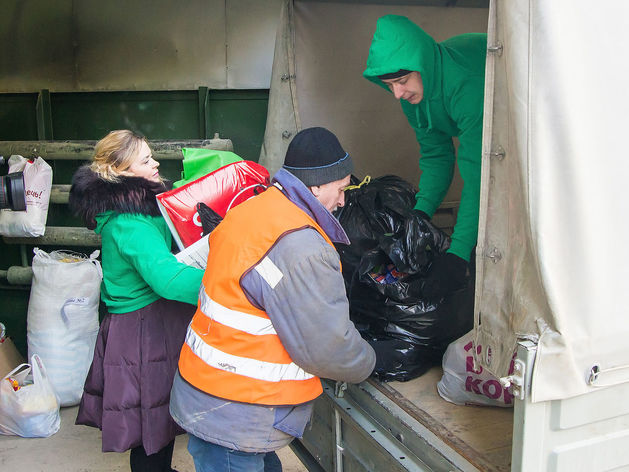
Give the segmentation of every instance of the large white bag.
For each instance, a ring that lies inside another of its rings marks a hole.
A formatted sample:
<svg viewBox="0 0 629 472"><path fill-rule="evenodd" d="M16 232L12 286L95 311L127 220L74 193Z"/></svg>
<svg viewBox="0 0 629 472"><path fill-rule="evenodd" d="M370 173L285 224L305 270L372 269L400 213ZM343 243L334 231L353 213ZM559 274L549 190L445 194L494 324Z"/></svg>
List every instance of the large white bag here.
<svg viewBox="0 0 629 472"><path fill-rule="evenodd" d="M10 372L0 381L0 434L17 435L24 437L47 437L58 431L60 426L60 405L52 386L48 380L44 364L38 356L34 355L31 359L31 364L22 364ZM17 392L9 379L16 381Z"/></svg>
<svg viewBox="0 0 629 472"><path fill-rule="evenodd" d="M443 399L459 405L479 405L509 407L513 407L513 397L507 388L503 387L499 380L480 366L475 370L473 355L473 332L471 331L450 344L443 357L443 375L437 386L438 392ZM482 346L476 345L477 355L482 355ZM509 372L513 373L513 361Z"/></svg>
<svg viewBox="0 0 629 472"><path fill-rule="evenodd" d="M0 210L0 235L12 237L36 237L44 235L52 183L52 168L41 157L37 157L33 162L19 155L12 155L9 160L9 172L23 172L27 207L25 211L14 211L7 209Z"/></svg>
<svg viewBox="0 0 629 472"><path fill-rule="evenodd" d="M38 354L46 364L50 380L60 400L62 406L69 406L78 404L82 395L84 383L91 363L98 330L98 311L102 273L100 264L96 259L100 251L95 251L88 257L84 255L66 251L54 251L49 254L35 247L33 262L33 278L27 315L27 342L29 355Z"/></svg>

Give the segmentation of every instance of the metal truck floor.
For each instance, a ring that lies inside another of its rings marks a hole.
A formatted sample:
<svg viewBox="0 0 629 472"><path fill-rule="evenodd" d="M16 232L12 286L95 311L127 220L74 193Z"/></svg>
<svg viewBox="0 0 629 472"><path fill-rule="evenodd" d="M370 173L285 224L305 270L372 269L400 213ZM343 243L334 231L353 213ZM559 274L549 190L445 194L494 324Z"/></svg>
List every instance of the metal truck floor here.
<svg viewBox="0 0 629 472"><path fill-rule="evenodd" d="M381 385L395 401L413 416L443 438L460 453L482 470L510 471L513 421L513 408L508 408L477 406L458 406L444 400L439 396L436 386L442 375L441 367L434 367L419 378L406 382L391 382Z"/></svg>

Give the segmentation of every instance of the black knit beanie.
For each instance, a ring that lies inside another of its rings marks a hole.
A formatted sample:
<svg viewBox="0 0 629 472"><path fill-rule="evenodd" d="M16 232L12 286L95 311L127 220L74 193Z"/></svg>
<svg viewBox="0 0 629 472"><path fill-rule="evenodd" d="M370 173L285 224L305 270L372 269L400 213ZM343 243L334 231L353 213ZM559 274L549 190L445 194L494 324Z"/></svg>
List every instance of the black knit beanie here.
<svg viewBox="0 0 629 472"><path fill-rule="evenodd" d="M314 127L305 129L297 133L289 145L286 153L283 167L297 177L307 186L317 186L342 179L351 174L353 170L352 160L348 153L344 151L336 136L327 129L320 127Z"/></svg>
<svg viewBox="0 0 629 472"><path fill-rule="evenodd" d="M400 70L390 73L380 75L377 77L381 80L396 79L411 73L411 71L403 69L400 69Z"/></svg>

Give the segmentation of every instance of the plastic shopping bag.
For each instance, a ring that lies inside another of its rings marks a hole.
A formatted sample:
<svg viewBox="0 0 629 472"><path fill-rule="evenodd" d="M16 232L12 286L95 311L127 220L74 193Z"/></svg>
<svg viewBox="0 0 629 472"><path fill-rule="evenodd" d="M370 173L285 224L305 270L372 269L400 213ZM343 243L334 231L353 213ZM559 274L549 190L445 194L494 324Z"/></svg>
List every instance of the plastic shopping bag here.
<svg viewBox="0 0 629 472"><path fill-rule="evenodd" d="M13 370L0 381L0 434L28 437L47 437L57 432L60 426L60 405L52 386L48 379L44 365L38 355L32 355L31 364L22 364Z"/></svg>
<svg viewBox="0 0 629 472"><path fill-rule="evenodd" d="M182 148L182 153L184 158L182 162L183 168L181 179L173 183L173 188L178 188L184 185L215 171L224 166L236 162L244 160L234 153L229 151L224 151L200 148Z"/></svg>
<svg viewBox="0 0 629 472"><path fill-rule="evenodd" d="M475 369L473 352L475 348L478 356L482 354L482 346L478 345L474 348L473 339L473 331L471 331L449 345L443 358L443 375L437 386L439 395L447 401L460 405L478 405L508 407L513 407L513 397L507 388L503 387L499 380L480 366ZM513 361L512 361L509 374L513 373Z"/></svg>
<svg viewBox="0 0 629 472"><path fill-rule="evenodd" d="M0 235L12 237L36 237L44 235L52 183L52 168L39 156L33 162L19 155L12 155L9 160L9 172L24 172L25 195L27 207L25 211L14 211L7 209L0 210Z"/></svg>
<svg viewBox="0 0 629 472"><path fill-rule="evenodd" d="M157 195L158 204L163 215L180 250L184 249L200 239L203 235L202 225L197 208L198 202L203 202L222 218L229 209L264 191L269 184L269 173L263 166L251 161L239 161L224 166L213 172L183 186Z"/></svg>

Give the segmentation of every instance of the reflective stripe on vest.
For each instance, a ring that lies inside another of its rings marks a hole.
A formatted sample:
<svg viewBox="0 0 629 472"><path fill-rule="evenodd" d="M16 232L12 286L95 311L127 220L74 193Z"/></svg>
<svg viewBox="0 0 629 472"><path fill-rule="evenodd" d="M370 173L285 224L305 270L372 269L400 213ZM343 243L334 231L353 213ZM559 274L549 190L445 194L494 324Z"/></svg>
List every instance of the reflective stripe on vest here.
<svg viewBox="0 0 629 472"><path fill-rule="evenodd" d="M189 329L187 333L185 343L190 347L191 351L208 365L220 370L260 380L271 382L278 382L284 380L307 380L315 377L293 363L286 364L270 363L233 355L223 352L205 343L201 337L193 330Z"/></svg>
<svg viewBox="0 0 629 472"><path fill-rule="evenodd" d="M321 381L295 364L281 342L267 313L251 303L240 285L241 278L251 271L256 271L273 290L282 282L284 275L266 256L278 240L291 232L308 228L316 231L333 247L327 235L311 217L284 196L277 188L271 188L230 210L223 220L211 234L209 240L210 250L199 298L199 305L190 325L179 361L179 371L182 377L193 386L207 393L227 400L266 405L295 405L312 400L322 393ZM269 218L269 215L281 215L281 218Z"/></svg>
<svg viewBox="0 0 629 472"><path fill-rule="evenodd" d="M270 320L253 315L229 309L212 300L207 294L202 284L199 299L199 309L205 316L226 326L255 335L277 334Z"/></svg>

